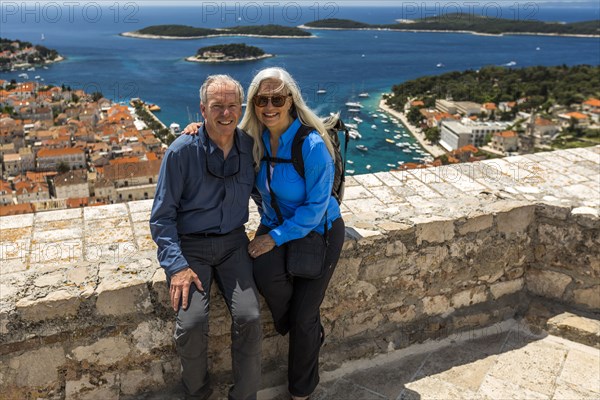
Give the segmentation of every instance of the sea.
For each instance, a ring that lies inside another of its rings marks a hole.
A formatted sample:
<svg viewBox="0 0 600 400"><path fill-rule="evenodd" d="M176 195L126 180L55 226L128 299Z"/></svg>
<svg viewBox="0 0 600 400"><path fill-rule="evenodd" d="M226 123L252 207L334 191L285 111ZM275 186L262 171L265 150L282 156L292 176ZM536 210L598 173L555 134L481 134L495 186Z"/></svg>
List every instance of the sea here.
<svg viewBox="0 0 600 400"><path fill-rule="evenodd" d="M353 162L346 167L356 174L389 170L402 163L418 160L423 155L415 151L407 153L390 141L415 142L403 126L392 121L377 110L382 94L390 92L393 85L422 76L480 68L489 64L517 68L539 65L600 65L600 39L525 35L492 36L455 33L314 30L315 39L275 39L244 37L224 37L188 40L150 40L122 37L120 33L160 24L176 24L213 28L247 25L279 24L293 26L324 18L343 18L369 23L392 23L398 19L414 19L424 17L450 18L456 12L514 19L570 22L600 19L600 7L597 2L523 2L509 1L487 2L323 1L298 2L262 1L215 2L183 1L166 2L146 1L41 1L37 2L1 1L0 6L0 37L29 41L57 50L66 60L35 71L19 71L0 73L0 79L23 81L17 75L27 72L29 80L36 79L47 84L68 86L88 92L98 92L119 103L137 97L162 107L157 115L168 127L173 121L184 127L188 122L200 120L198 88L208 74L228 73L247 87L256 71L266 67L279 66L286 68L298 82L308 104L321 116L340 111L345 120L354 123L352 116L362 120L357 126L363 138L349 143L348 158ZM202 47L228 43L244 43L262 48L276 57L251 62L219 64L202 64L183 61ZM357 114L348 112L347 102L360 102L363 106ZM367 146L367 152L356 149L358 143ZM359 97L359 93L369 93L369 98Z"/></svg>

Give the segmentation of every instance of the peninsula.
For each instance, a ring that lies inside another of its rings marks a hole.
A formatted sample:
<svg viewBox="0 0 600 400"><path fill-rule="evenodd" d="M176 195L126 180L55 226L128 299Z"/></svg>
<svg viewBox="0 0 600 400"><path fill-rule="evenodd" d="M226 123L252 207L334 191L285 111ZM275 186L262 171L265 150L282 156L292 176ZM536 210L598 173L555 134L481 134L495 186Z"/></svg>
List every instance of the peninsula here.
<svg viewBox="0 0 600 400"><path fill-rule="evenodd" d="M29 42L9 39L0 37L0 71L8 71L20 68L27 68L40 66L64 60L64 58L58 54L57 50L49 49L40 45L34 45Z"/></svg>
<svg viewBox="0 0 600 400"><path fill-rule="evenodd" d="M587 37L600 37L600 21L595 20L571 23L566 23L505 19L466 14L449 14L442 16L437 16L414 20L402 20L393 24L369 24L351 20L341 19L327 19L310 22L299 27L305 29L369 30L386 30L420 32L449 32L496 35L510 34L564 36Z"/></svg>
<svg viewBox="0 0 600 400"><path fill-rule="evenodd" d="M311 33L297 27L290 27L270 24L272 25L248 26L239 26L227 28L211 29L180 25L156 25L147 27L136 31L120 33L123 36L136 38L157 39L197 39L224 36L243 36L273 38L309 38L314 37Z"/></svg>
<svg viewBox="0 0 600 400"><path fill-rule="evenodd" d="M209 46L198 49L197 55L186 58L186 61L207 63L226 62L236 62L253 61L271 57L274 55L265 53L262 49L253 46L249 46L243 43L237 43L233 44L229 44Z"/></svg>

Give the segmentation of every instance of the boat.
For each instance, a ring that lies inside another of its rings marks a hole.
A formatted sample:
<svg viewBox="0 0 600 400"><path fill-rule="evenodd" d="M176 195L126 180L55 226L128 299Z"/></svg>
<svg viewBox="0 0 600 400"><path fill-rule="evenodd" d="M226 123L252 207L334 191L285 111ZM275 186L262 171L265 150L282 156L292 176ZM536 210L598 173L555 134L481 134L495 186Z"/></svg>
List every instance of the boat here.
<svg viewBox="0 0 600 400"><path fill-rule="evenodd" d="M35 67L31 67L26 70L28 71L35 71Z"/></svg>
<svg viewBox="0 0 600 400"><path fill-rule="evenodd" d="M370 95L366 92L362 92L364 93L361 93L357 96L363 98L368 98L369 96Z"/></svg>
<svg viewBox="0 0 600 400"><path fill-rule="evenodd" d="M362 136L358 131L354 129L350 129L348 133L349 133L349 137L356 140L362 138Z"/></svg>
<svg viewBox="0 0 600 400"><path fill-rule="evenodd" d="M362 123L364 121L358 117L353 117L352 119L358 123Z"/></svg>
<svg viewBox="0 0 600 400"><path fill-rule="evenodd" d="M39 80L41 77L42 76L36 75L34 78L34 79Z"/></svg>
<svg viewBox="0 0 600 400"><path fill-rule="evenodd" d="M538 51L542 49L540 47L536 47L536 51Z"/></svg>
<svg viewBox="0 0 600 400"><path fill-rule="evenodd" d="M361 151L365 151L364 152L368 151L368 148L364 145L360 144L356 146L356 150L357 149Z"/></svg>
<svg viewBox="0 0 600 400"><path fill-rule="evenodd" d="M435 67L439 68L444 67L444 64L443 63L439 63L435 65L437 66Z"/></svg>
<svg viewBox="0 0 600 400"><path fill-rule="evenodd" d="M320 89L315 92L318 94L324 94L328 92L324 89Z"/></svg>
<svg viewBox="0 0 600 400"><path fill-rule="evenodd" d="M357 124L349 123L345 123L345 126L348 128L357 129L358 127L358 125Z"/></svg>
<svg viewBox="0 0 600 400"><path fill-rule="evenodd" d="M395 139L400 139L402 136L398 134L397 134L392 137Z"/></svg>
<svg viewBox="0 0 600 400"><path fill-rule="evenodd" d="M154 104L149 104L148 107L149 110L153 112L157 112L162 110L161 109L158 105Z"/></svg>
<svg viewBox="0 0 600 400"><path fill-rule="evenodd" d="M505 64L504 65L504 66L511 67L516 65L518 64L514 61L511 61Z"/></svg>
<svg viewBox="0 0 600 400"><path fill-rule="evenodd" d="M372 116L370 117L374 118L378 118L378 115L374 113L370 115Z"/></svg>
<svg viewBox="0 0 600 400"><path fill-rule="evenodd" d="M395 143L394 140L387 138L386 139L385 138L386 142L393 144Z"/></svg>
<svg viewBox="0 0 600 400"><path fill-rule="evenodd" d="M396 164L387 163L386 165L389 167L396 167Z"/></svg>
<svg viewBox="0 0 600 400"><path fill-rule="evenodd" d="M371 165L369 164L367 164L365 168L368 170L372 169L371 168Z"/></svg>
<svg viewBox="0 0 600 400"><path fill-rule="evenodd" d="M348 109L348 112L353 112L357 113L361 111L360 109L355 108L352 108Z"/></svg>
<svg viewBox="0 0 600 400"><path fill-rule="evenodd" d="M377 127L374 123L371 127L373 129L377 129Z"/></svg>
<svg viewBox="0 0 600 400"><path fill-rule="evenodd" d="M345 106L352 107L363 108L363 105L357 102L348 102L344 104L347 105Z"/></svg>
<svg viewBox="0 0 600 400"><path fill-rule="evenodd" d="M45 36L43 32L41 35L41 39L42 41L45 40Z"/></svg>
<svg viewBox="0 0 600 400"><path fill-rule="evenodd" d="M411 153L413 151L410 149L403 149L403 152L407 153Z"/></svg>
<svg viewBox="0 0 600 400"><path fill-rule="evenodd" d="M351 174L351 175L355 173L355 170L349 169L347 169L346 172L347 174Z"/></svg>
<svg viewBox="0 0 600 400"><path fill-rule="evenodd" d="M41 67L46 70L49 68L46 66Z"/></svg>
<svg viewBox="0 0 600 400"><path fill-rule="evenodd" d="M170 124L169 128L172 134L176 135L180 134L181 129L179 124L174 122Z"/></svg>
<svg viewBox="0 0 600 400"><path fill-rule="evenodd" d="M382 119L381 122L383 123L387 123L390 122L386 119Z"/></svg>
<svg viewBox="0 0 600 400"><path fill-rule="evenodd" d="M355 163L351 160L349 158L346 162L351 165Z"/></svg>
<svg viewBox="0 0 600 400"><path fill-rule="evenodd" d="M388 133L391 131L388 129L384 129L384 132Z"/></svg>
<svg viewBox="0 0 600 400"><path fill-rule="evenodd" d="M28 74L24 73L22 73L18 75L19 78L28 79Z"/></svg>

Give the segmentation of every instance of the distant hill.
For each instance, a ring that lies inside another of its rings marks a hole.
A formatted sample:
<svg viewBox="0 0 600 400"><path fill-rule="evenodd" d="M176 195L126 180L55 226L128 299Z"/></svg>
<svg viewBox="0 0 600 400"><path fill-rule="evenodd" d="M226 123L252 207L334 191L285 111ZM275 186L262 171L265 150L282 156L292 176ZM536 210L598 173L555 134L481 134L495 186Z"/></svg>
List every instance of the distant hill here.
<svg viewBox="0 0 600 400"><path fill-rule="evenodd" d="M448 14L441 16L430 17L407 22L388 24L368 24L351 20L339 19L328 19L315 21L305 24L306 27L313 28L356 29L384 29L418 31L464 31L487 34L524 34L529 33L549 35L589 35L600 36L600 20L595 20L572 23L566 23L505 19L466 14Z"/></svg>
<svg viewBox="0 0 600 400"><path fill-rule="evenodd" d="M210 29L181 25L154 25L133 32L121 34L127 36L139 37L150 36L155 36L167 38L196 38L207 37L217 35L228 35L232 36L243 35L247 35L271 37L312 37L311 33L296 27L291 27L276 25L241 26L219 29Z"/></svg>
<svg viewBox="0 0 600 400"><path fill-rule="evenodd" d="M29 42L4 38L0 38L0 70L10 70L11 68L23 66L37 66L61 60L63 59L56 50L50 49L40 45L34 45Z"/></svg>
<svg viewBox="0 0 600 400"><path fill-rule="evenodd" d="M270 54L267 54L260 48L253 46L249 46L243 43L237 43L233 44L228 44L209 46L198 49L196 56L188 58L189 61L210 62L220 62L241 61L254 60L274 56Z"/></svg>

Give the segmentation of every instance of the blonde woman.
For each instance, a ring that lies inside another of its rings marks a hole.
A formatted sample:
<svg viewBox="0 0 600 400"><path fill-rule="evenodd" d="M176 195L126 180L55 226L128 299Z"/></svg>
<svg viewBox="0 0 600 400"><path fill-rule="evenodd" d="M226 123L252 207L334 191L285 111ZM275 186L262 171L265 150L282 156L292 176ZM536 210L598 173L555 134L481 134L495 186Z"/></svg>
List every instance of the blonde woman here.
<svg viewBox="0 0 600 400"><path fill-rule="evenodd" d="M320 319L320 306L340 255L345 235L345 228L337 201L331 194L334 175L333 150L324 124L307 106L301 95L298 85L288 72L281 68L267 68L259 72L254 78L248 91L248 105L240 127L254 138L253 156L258 170L255 184L262 198L261 224L247 249L254 260L254 275L257 286L270 308L277 332L283 335L289 333L288 386L292 399L306 399L315 389L319 381L318 364L319 351L324 338L324 331ZM324 268L324 273L318 279L306 279L292 276L288 273L286 255L290 241L305 237L314 231L327 237ZM303 142L304 179L298 174L292 163L280 161L291 159L291 147L295 136L302 125L314 128Z"/></svg>

